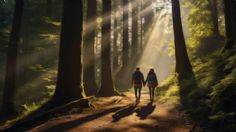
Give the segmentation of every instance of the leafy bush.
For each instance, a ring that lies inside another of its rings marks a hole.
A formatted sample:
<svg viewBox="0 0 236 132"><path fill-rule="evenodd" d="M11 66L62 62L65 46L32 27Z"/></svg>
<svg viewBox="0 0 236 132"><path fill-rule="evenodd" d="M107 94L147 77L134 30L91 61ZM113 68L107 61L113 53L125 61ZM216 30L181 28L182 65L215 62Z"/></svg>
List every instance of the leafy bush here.
<svg viewBox="0 0 236 132"><path fill-rule="evenodd" d="M227 50L222 53L222 49L225 44L222 40L222 38L218 38L213 35L212 28L212 23L210 19L209 5L208 0L201 0L193 2L194 1L186 1L185 6L189 7L190 13L188 19L188 26L189 36L187 39L187 46L189 53L195 76L192 78L176 83L176 79L172 76L165 81L162 86L163 90L160 95L160 102L169 102L179 96L177 100L180 101L181 106L183 110L187 113L192 120L198 124L203 128L207 128L213 131L236 131L236 87L236 47L229 50ZM222 21L220 21L220 31L223 31L224 25L222 27ZM222 13L218 13L220 14L219 18L222 18ZM176 94L177 88L178 90L178 94Z"/></svg>

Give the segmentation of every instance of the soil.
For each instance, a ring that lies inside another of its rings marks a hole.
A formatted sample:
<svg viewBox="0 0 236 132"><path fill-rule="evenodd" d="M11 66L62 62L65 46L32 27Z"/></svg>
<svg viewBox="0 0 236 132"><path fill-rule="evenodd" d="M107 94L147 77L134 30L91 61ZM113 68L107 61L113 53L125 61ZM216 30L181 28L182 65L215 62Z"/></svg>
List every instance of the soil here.
<svg viewBox="0 0 236 132"><path fill-rule="evenodd" d="M59 116L29 130L29 132L46 131L53 131L57 132L61 131L76 132L135 132L187 132L192 129L192 125L186 121L184 116L181 112L172 109L164 104L160 104L157 100L150 104L149 94L147 88L142 91L141 101L137 105L135 102L135 98L133 92L127 92L124 97L118 96L99 98L94 98L92 102L96 107L93 109L84 109L82 113L77 113L72 110L70 115Z"/></svg>

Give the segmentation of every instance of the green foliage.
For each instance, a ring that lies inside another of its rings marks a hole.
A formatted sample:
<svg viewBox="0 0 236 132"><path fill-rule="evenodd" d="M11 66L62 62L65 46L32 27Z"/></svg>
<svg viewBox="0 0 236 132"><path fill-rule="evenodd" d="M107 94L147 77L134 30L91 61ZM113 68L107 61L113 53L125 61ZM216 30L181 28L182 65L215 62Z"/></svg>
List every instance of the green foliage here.
<svg viewBox="0 0 236 132"><path fill-rule="evenodd" d="M190 12L190 14L188 18L188 22L190 27L189 30L189 32L191 36L191 38L199 39L200 38L203 36L204 36L208 37L207 36L211 35L212 31L211 32L212 26L212 22L210 18L211 18L210 16L211 14L209 10L205 8L195 7L197 8L193 8Z"/></svg>
<svg viewBox="0 0 236 132"><path fill-rule="evenodd" d="M175 98L181 103L182 107L193 121L198 123L202 127L211 129L214 131L236 131L236 102L235 104L236 96L236 47L222 53L221 54L221 50L224 46L224 43L221 38L219 38L213 35L211 15L208 0L200 0L198 1L185 1L185 7L187 7L189 11L188 24L188 31L187 46L189 54L195 75L194 77L187 80L183 80L177 83L175 78L168 78L162 85L163 91L160 92L160 101L165 102L171 101ZM224 25L222 9L220 9L219 16L220 20L219 22L219 26L221 33L224 33ZM180 98L176 98L177 95Z"/></svg>
<svg viewBox="0 0 236 132"><path fill-rule="evenodd" d="M236 129L236 125L235 127L236 121L236 105L234 101L236 100L236 88L235 90L236 82L236 48L235 48L228 51L224 52L221 57L217 62L217 67L219 72L218 76L220 76L216 84L212 86L212 91L210 95L211 97L212 113L209 117L212 126L215 128L222 130L231 131L235 131Z"/></svg>
<svg viewBox="0 0 236 132"><path fill-rule="evenodd" d="M41 64L36 64L32 65L28 68L34 71L40 71L45 72L46 71L46 67L45 69Z"/></svg>
<svg viewBox="0 0 236 132"><path fill-rule="evenodd" d="M222 54L218 54L212 53L212 55L207 57L204 59L198 59L193 63L193 67L195 72L196 78L195 77L198 87L192 85L184 84L180 86L180 91L188 89L185 93L180 96L185 99L180 102L185 102L186 104L185 108L189 114L195 121L200 122L201 125L205 124L209 124L209 128L224 131L235 131L236 117L235 113L236 111L236 106L234 100L236 100L236 88L235 90L236 82L236 62L235 64L236 58L235 49L230 50L232 51L228 51ZM187 83L194 84L191 80L188 80Z"/></svg>
<svg viewBox="0 0 236 132"><path fill-rule="evenodd" d="M24 104L22 105L23 109L23 110L17 118L11 120L7 120L4 125L5 126L7 127L12 125L16 123L17 122L30 114L34 111L41 107L43 105L47 102L48 102L48 100L50 99L46 98L44 99L43 99L39 102L37 103L33 102L30 104Z"/></svg>
<svg viewBox="0 0 236 132"><path fill-rule="evenodd" d="M223 43L221 39L222 38L217 38L214 34L212 15L209 0L207 0L189 1L185 0L184 2L184 6L189 12L187 21L188 25L188 32L190 37L187 38L187 42L188 50L191 54L197 54L198 56L202 54L206 55L209 51L211 52L217 48L219 48L222 43ZM220 20L219 26L220 24L220 31L225 28L224 27L224 22ZM218 17L222 19L222 14Z"/></svg>
<svg viewBox="0 0 236 132"><path fill-rule="evenodd" d="M47 12L47 0L41 0L37 1L33 0L27 0L24 4L24 10L23 14L21 32L21 36L19 45L18 60L18 68L17 84L16 82L17 88L15 92L15 107L18 112L21 113L19 117L16 117L15 121L20 119L32 111L36 109L41 106L42 100L49 99L53 94L55 90L57 71L58 58L59 40L59 36L61 23L59 18L61 17L61 9L62 1L57 1L53 0L52 11L52 15L49 16L46 12ZM6 57L7 47L9 39L10 29L11 31L12 16L14 9L14 0L5 0L3 4L1 0L0 1L0 65L0 97L2 93L5 72L4 71L6 64Z"/></svg>
<svg viewBox="0 0 236 132"><path fill-rule="evenodd" d="M168 88L168 87L176 82L175 77L174 75L170 75L167 79L162 82L159 87L164 88Z"/></svg>
<svg viewBox="0 0 236 132"><path fill-rule="evenodd" d="M210 120L213 125L213 127L218 128L220 129L218 130L231 131L235 131L236 129L235 120L236 114L235 112L229 113L219 112L209 117Z"/></svg>
<svg viewBox="0 0 236 132"><path fill-rule="evenodd" d="M177 81L174 75L170 75L172 76L169 76L166 80L161 83L157 90L160 90L156 93L159 93L158 98L159 96L159 102L162 103L168 104L169 106L176 107L180 105L179 87L177 84Z"/></svg>
<svg viewBox="0 0 236 132"><path fill-rule="evenodd" d="M61 26L61 22L55 21L54 22L51 18L47 17L43 17L43 18L45 22L54 26L58 26L56 27Z"/></svg>
<svg viewBox="0 0 236 132"><path fill-rule="evenodd" d="M56 85L46 85L48 86L44 86L48 89L48 95L51 96L54 94L56 87Z"/></svg>
<svg viewBox="0 0 236 132"><path fill-rule="evenodd" d="M171 85L173 86L169 87L167 91L161 93L161 96L160 94L159 99L160 103L164 103L169 105L173 107L175 107L179 105L180 101L179 90L179 86L177 85Z"/></svg>

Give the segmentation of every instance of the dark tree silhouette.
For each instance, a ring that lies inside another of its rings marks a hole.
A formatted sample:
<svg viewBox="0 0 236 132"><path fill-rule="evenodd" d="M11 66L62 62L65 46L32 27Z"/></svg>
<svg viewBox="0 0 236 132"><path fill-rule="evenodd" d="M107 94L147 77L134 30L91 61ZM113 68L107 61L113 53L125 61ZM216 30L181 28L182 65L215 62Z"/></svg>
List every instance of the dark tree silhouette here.
<svg viewBox="0 0 236 132"><path fill-rule="evenodd" d="M20 36L21 27L23 10L24 4L24 0L15 0L15 9L13 19L12 29L11 31L10 38L7 55L7 62L6 71L5 82L5 86L3 90L3 98L2 109L2 113L4 116L13 115L15 114L14 103L14 95L16 86L17 64L17 54Z"/></svg>
<svg viewBox="0 0 236 132"><path fill-rule="evenodd" d="M116 77L119 83L118 85L120 90L124 88L127 88L130 81L129 82L127 78L130 77L127 75L130 70L129 71L130 65L131 60L130 62L129 51L130 53L129 46L129 15L129 11L128 7L129 3L129 0L123 0L123 21L123 38L122 55L122 66L118 73L117 72Z"/></svg>
<svg viewBox="0 0 236 132"><path fill-rule="evenodd" d="M219 36L220 36L219 30L218 17L218 10L217 5L218 7L218 1L216 0L209 0L210 5L211 13L213 24L213 31L214 35Z"/></svg>
<svg viewBox="0 0 236 132"><path fill-rule="evenodd" d="M82 33L83 11L82 1L78 0L64 0L63 6L64 4L63 11L62 26L61 33L60 47L59 56L59 64L57 82L56 90L54 95L51 101L51 104L53 107L62 105L71 101L76 100L83 98L83 89L81 86L81 75L82 71L81 56L81 49Z"/></svg>
<svg viewBox="0 0 236 132"><path fill-rule="evenodd" d="M15 112L14 107L14 100L13 102L15 87L16 89L16 79L17 69L16 71L17 63L17 53L20 36L20 34L22 18L24 3L24 1L22 0L16 0L15 7L15 9L13 19L12 30L10 35L10 39L8 48L7 59L6 73L5 80L5 86L3 92L3 99L2 112L6 114L11 114Z"/></svg>
<svg viewBox="0 0 236 132"><path fill-rule="evenodd" d="M137 57L138 43L138 8L136 0L133 0L132 3L132 58Z"/></svg>
<svg viewBox="0 0 236 132"><path fill-rule="evenodd" d="M174 37L175 47L176 65L176 72L178 75L179 80L185 79L189 77L189 75L191 75L193 74L192 67L189 60L186 48L186 46L183 32L182 25L180 10L180 5L179 0L172 0L172 11L173 21Z"/></svg>
<svg viewBox="0 0 236 132"><path fill-rule="evenodd" d="M85 91L86 95L95 95L97 92L97 87L95 77L95 59L94 47L96 31L96 23L93 22L96 22L96 9L97 3L96 5L96 0L90 0L88 1L87 2L87 18L85 26L85 33L83 51L83 79Z"/></svg>
<svg viewBox="0 0 236 132"><path fill-rule="evenodd" d="M46 11L48 16L51 17L52 15L52 10L53 0L47 0L47 11Z"/></svg>
<svg viewBox="0 0 236 132"><path fill-rule="evenodd" d="M235 8L234 10L235 5L235 1L233 0L224 0L224 4L225 16L225 22L226 38L227 39L224 49L225 50L231 49L236 41L236 37L235 39L236 34L236 30L234 29L236 25L235 26L236 20L234 14L236 10Z"/></svg>
<svg viewBox="0 0 236 132"><path fill-rule="evenodd" d="M140 27L141 32L140 35L140 42L138 47L141 49L143 48L143 44L144 32L143 34L144 30L144 25L142 21L143 21L143 16L144 18L143 11L144 10L143 1L141 0L139 0L139 7L140 5L139 9L140 8L139 12L139 16L141 20ZM139 50L138 52L140 52Z"/></svg>
<svg viewBox="0 0 236 132"><path fill-rule="evenodd" d="M31 64L29 60L30 54L31 52L32 54L32 45L29 37L32 33L32 27L31 29L32 23L30 20L31 15L30 8L31 6L32 8L32 3L30 1L26 0L24 2L24 12L22 20L22 28L23 26L21 33L22 31L22 46L21 46L24 50L24 56L25 54L24 60L23 60L18 63L21 63L25 66L22 68L17 70L21 71L19 72L19 76L21 77L22 82L27 82L30 75L28 71L28 66ZM21 83L20 85L22 85Z"/></svg>
<svg viewBox="0 0 236 132"><path fill-rule="evenodd" d="M103 17L107 16L108 20L107 22L103 22L102 27L102 48L101 72L101 87L99 90L97 95L100 96L111 96L116 94L116 92L113 83L111 71L111 55L110 51L111 45L111 24L111 0L103 0ZM104 21L104 18L103 19Z"/></svg>
<svg viewBox="0 0 236 132"><path fill-rule="evenodd" d="M123 0L123 12L124 10L123 15L123 49L122 53L123 51L122 60L122 68L121 72L122 71L126 68L128 64L128 60L129 56L128 57L129 52L128 54L129 50L129 39L128 41L129 37L128 24L128 15L129 17L128 12L128 5L129 1L127 0Z"/></svg>
<svg viewBox="0 0 236 132"><path fill-rule="evenodd" d="M154 12L153 14L152 7L152 2L154 1L150 0L146 0L148 1L145 1L144 6L144 17L145 21L144 26L144 31L146 35L147 33L149 29L149 28L153 22Z"/></svg>
<svg viewBox="0 0 236 132"><path fill-rule="evenodd" d="M114 32L113 36L114 34L113 42L114 40L113 51L113 69L115 70L117 69L119 65L118 63L119 49L118 51L119 47L117 42L118 32L119 32L117 26L118 26L118 22L119 20L116 15L117 11L117 6L115 1L114 0L113 9L115 10L114 13L115 13L114 18Z"/></svg>
<svg viewBox="0 0 236 132"><path fill-rule="evenodd" d="M231 0L231 16L232 14L231 18L232 16L233 31L234 32L233 36L235 43L236 41L236 14L235 16L236 8L236 1L235 0Z"/></svg>

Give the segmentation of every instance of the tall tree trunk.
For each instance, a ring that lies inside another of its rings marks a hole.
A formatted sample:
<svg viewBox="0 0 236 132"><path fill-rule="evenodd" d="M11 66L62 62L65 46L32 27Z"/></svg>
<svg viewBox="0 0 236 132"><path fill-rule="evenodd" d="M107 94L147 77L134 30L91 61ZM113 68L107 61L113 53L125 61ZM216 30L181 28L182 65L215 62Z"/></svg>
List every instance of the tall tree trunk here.
<svg viewBox="0 0 236 132"><path fill-rule="evenodd" d="M54 0L47 0L47 9L46 13L47 11L47 16L52 17L52 7L53 3L51 2Z"/></svg>
<svg viewBox="0 0 236 132"><path fill-rule="evenodd" d="M118 73L116 75L117 80L119 83L118 85L120 90L124 88L127 88L129 83L128 83L126 74L129 70L128 71L129 66L127 65L131 64L129 62L129 19L128 21L129 17L129 0L122 0L123 15L122 19L123 25L123 39L122 52L121 50L122 56L122 66Z"/></svg>
<svg viewBox="0 0 236 132"><path fill-rule="evenodd" d="M225 18L225 25L226 35L227 39L232 39L233 37L233 31L232 24L232 20L231 15L232 17L231 12L231 0L225 0L224 3Z"/></svg>
<svg viewBox="0 0 236 132"><path fill-rule="evenodd" d="M219 30L218 19L218 9L217 8L218 4L217 0L209 0L210 5L211 13L213 24L213 31L214 35L219 36L220 36Z"/></svg>
<svg viewBox="0 0 236 132"><path fill-rule="evenodd" d="M61 38L60 43L59 60L59 64L57 82L56 90L51 102L52 107L59 106L74 100L77 100L83 98L83 88L81 85L81 75L82 71L81 56L81 49L82 33L83 11L82 1L80 0L64 0L63 15L62 21Z"/></svg>
<svg viewBox="0 0 236 132"><path fill-rule="evenodd" d="M117 9L117 2L114 1L113 7L115 11L114 14L114 32L113 36L114 34L113 42L114 40L113 51L113 69L115 70L117 69L119 64L118 63L118 59L119 47L117 42L118 34L118 27L117 29L118 25L118 19L116 15L118 7Z"/></svg>
<svg viewBox="0 0 236 132"><path fill-rule="evenodd" d="M145 1L144 10L145 11L144 16L145 20L144 27L144 31L146 35L148 31L153 22L154 12L153 14L152 5L152 0L147 0L149 1Z"/></svg>
<svg viewBox="0 0 236 132"><path fill-rule="evenodd" d="M193 75L192 67L189 60L186 48L186 46L183 32L182 25L180 10L180 5L179 0L172 0L172 12L173 20L174 38L175 46L176 64L176 72L178 75L179 80L185 79L189 77L189 75Z"/></svg>
<svg viewBox="0 0 236 132"><path fill-rule="evenodd" d="M122 70L123 70L127 67L128 63L128 58L129 58L128 54L129 50L129 39L128 24L129 26L128 21L128 17L129 17L128 13L128 9L125 8L128 8L128 2L129 4L128 0L123 0L123 12L124 10L123 15L123 47L122 64L123 62L122 66Z"/></svg>
<svg viewBox="0 0 236 132"><path fill-rule="evenodd" d="M25 58L20 60L22 61L19 61L19 65L20 65L24 66L18 69L20 78L19 79L19 85L23 85L27 82L28 82L29 75L28 68L30 64L29 58L30 56L31 46L32 46L30 42L30 35L32 34L31 29L32 23L29 18L31 17L30 14L30 9L29 9L32 5L29 0L24 0L24 8L23 13L24 11L22 18L22 27L25 27L21 29L22 35L22 44L21 48L23 49L23 57ZM21 55L18 57L22 57Z"/></svg>
<svg viewBox="0 0 236 132"><path fill-rule="evenodd" d="M132 58L133 58L137 57L138 43L138 8L136 0L133 0L132 3Z"/></svg>
<svg viewBox="0 0 236 132"><path fill-rule="evenodd" d="M95 95L97 92L97 87L95 77L95 55L94 50L95 42L95 38L96 32L95 34L96 28L96 16L97 10L96 6L97 6L96 0L91 0L87 1L87 18L85 26L85 40L83 48L83 63L84 61L83 70L83 78L85 91L86 95Z"/></svg>
<svg viewBox="0 0 236 132"><path fill-rule="evenodd" d="M236 9L234 9L235 5L235 1L233 0L224 0L224 4L225 8L224 6L225 14L225 22L226 38L227 40L225 45L224 50L231 49L236 41L235 35L236 37L236 31L234 31L234 29L236 25L234 23L236 22L234 14Z"/></svg>
<svg viewBox="0 0 236 132"><path fill-rule="evenodd" d="M140 40L138 48L141 49L143 49L143 45L144 35L144 30L143 17L144 17L143 12L144 9L143 2L142 0L139 0L139 7L140 5L139 14L139 18L141 19L140 22L141 20L140 27ZM138 50L138 54L141 53L141 50Z"/></svg>
<svg viewBox="0 0 236 132"><path fill-rule="evenodd" d="M102 42L101 49L102 47L101 60L101 87L99 90L97 95L100 96L111 96L116 94L113 83L111 69L111 55L110 51L111 47L111 0L103 0L103 17L108 16L108 21L106 22L103 21L102 28ZM103 19L104 21L104 18Z"/></svg>
<svg viewBox="0 0 236 132"><path fill-rule="evenodd" d="M231 13L232 17L233 31L233 37L235 43L236 41L236 14L235 16L236 8L236 0L231 0Z"/></svg>
<svg viewBox="0 0 236 132"><path fill-rule="evenodd" d="M17 54L20 36L21 27L23 10L24 4L24 0L15 0L15 9L13 19L12 29L11 31L8 49L7 58L6 72L5 81L5 86L3 90L3 94L2 113L5 115L3 116L7 116L15 113L14 104L14 96L16 85L17 66Z"/></svg>

